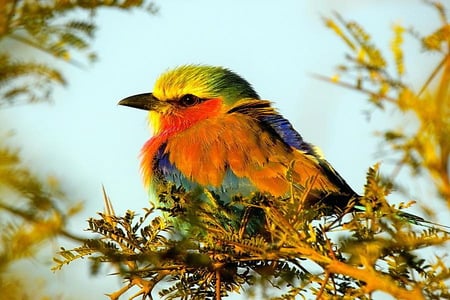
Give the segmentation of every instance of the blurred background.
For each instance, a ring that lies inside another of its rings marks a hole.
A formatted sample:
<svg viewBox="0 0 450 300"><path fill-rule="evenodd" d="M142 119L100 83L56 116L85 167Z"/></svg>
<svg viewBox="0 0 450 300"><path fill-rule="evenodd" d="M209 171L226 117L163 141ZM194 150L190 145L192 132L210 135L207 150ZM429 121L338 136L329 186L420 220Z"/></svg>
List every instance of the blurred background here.
<svg viewBox="0 0 450 300"><path fill-rule="evenodd" d="M70 231L82 234L87 225L86 220L103 210L102 184L105 188L118 215L129 209L139 212L148 205L148 195L142 184L139 168L139 150L149 136L145 112L117 106L118 100L133 94L150 91L157 76L169 68L184 64L207 64L224 66L236 72L248 80L263 99L271 100L306 140L320 147L328 160L357 192L362 192L368 167L383 159L379 151L379 139L373 134L405 119L394 113L375 110L364 95L317 79L314 74L332 76L336 71L335 66L345 61L346 47L324 24L322 17L330 17L336 11L349 20L355 20L369 32L377 45L389 51L393 25L413 26L428 33L440 24L435 11L418 0L377 1L343 0L276 1L250 0L244 1L168 0L153 2L158 9L156 15L140 10L124 11L99 9L95 17L98 27L92 47L98 53L98 60L92 65L85 64L81 67L59 62L68 84L55 89L51 102L7 107L0 110L0 118L7 126L0 130L14 133L8 139L9 145L19 148L22 159L37 175L56 177L63 190L73 198L84 203L84 209L71 220ZM62 239L54 242L42 258L16 266L27 272L43 275L43 282L30 282L28 288L39 284L47 286L49 290L65 299L103 299L105 293L118 289L121 283L116 276L103 276L115 270L101 269L98 276L92 276L85 261L77 261L55 273L51 272L51 255L61 247L70 248L73 244ZM405 76L412 85L421 84L437 62L437 58L430 55L424 57L417 41L410 39L405 42L406 60L409 71ZM424 184L406 186L411 194L421 198L429 192L424 178ZM11 43L8 47L16 47L19 54L30 55L17 44ZM436 217L444 223L448 215L445 209ZM392 202L409 200L393 193ZM380 169L388 172L393 168L386 162ZM40 54L47 61L54 59L45 54ZM411 211L420 214L419 208L415 206ZM408 171L398 176L408 178ZM414 126L412 122L402 126Z"/></svg>

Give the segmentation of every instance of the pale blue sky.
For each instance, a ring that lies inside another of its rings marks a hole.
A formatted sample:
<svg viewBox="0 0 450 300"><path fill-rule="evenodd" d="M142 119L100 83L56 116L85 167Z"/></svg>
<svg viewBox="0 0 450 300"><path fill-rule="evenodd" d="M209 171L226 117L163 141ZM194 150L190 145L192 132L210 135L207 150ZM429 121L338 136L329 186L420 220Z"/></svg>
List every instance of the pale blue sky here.
<svg viewBox="0 0 450 300"><path fill-rule="evenodd" d="M376 43L387 50L392 36L391 25L397 22L406 26L413 24L427 32L438 25L438 19L434 11L418 0L377 1L345 0L274 1L254 0L243 1L168 0L155 2L160 8L159 14L154 16L141 12L126 13L114 11L101 11L96 19L99 26L94 46L100 57L99 61L87 70L64 66L69 86L56 91L53 105L46 104L16 107L0 111L1 116L9 120L16 132L13 142L22 146L22 156L44 175L53 174L60 178L62 186L74 197L85 201L85 209L72 224L72 230L76 231L86 228L86 219L102 209L101 183L105 186L117 212L121 214L127 209L138 211L147 205L147 196L140 179L138 155L142 145L149 137L145 112L115 105L121 98L137 93L151 91L154 81L162 71L181 64L194 63L222 65L235 71L251 82L262 98L271 100L305 138L320 147L327 158L356 191L361 193L367 168L381 159L375 156L378 141L373 136L373 132L389 126L398 116L376 112L368 122L363 111L371 108L364 95L330 85L312 78L311 73L333 75L336 64L344 62L345 48L335 35L322 24L321 16L331 16L333 11L339 11L345 18L356 20L374 36ZM63 289L87 299L102 299L102 294L119 288L119 281L114 276L104 277L105 269L96 277L89 277L84 260L69 266L57 275L56 284L71 283ZM419 81L434 65L414 65L416 56L407 57L411 73L407 74L413 83ZM420 196L427 191L414 186L412 190ZM416 49L420 49L415 42L407 42Z"/></svg>

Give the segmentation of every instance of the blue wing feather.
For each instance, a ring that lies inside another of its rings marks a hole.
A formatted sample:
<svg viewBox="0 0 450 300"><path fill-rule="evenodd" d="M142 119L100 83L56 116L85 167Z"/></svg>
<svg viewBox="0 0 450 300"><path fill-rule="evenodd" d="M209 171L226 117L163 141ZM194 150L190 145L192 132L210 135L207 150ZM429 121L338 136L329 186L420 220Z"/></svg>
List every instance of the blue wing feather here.
<svg viewBox="0 0 450 300"><path fill-rule="evenodd" d="M314 151L310 144L306 143L301 136L292 126L290 122L280 115L276 114L272 114L270 115L266 115L261 118L261 122L268 124L281 138L284 142L290 146L303 151L307 153L314 154Z"/></svg>
<svg viewBox="0 0 450 300"><path fill-rule="evenodd" d="M286 144L307 154L314 156L317 160L322 169L327 176L334 184L340 188L343 193L350 195L357 195L353 190L345 181L323 157L316 152L314 146L304 141L302 137L293 127L289 121L282 116L274 113L275 114L264 115L260 118L261 122L267 126L270 126Z"/></svg>

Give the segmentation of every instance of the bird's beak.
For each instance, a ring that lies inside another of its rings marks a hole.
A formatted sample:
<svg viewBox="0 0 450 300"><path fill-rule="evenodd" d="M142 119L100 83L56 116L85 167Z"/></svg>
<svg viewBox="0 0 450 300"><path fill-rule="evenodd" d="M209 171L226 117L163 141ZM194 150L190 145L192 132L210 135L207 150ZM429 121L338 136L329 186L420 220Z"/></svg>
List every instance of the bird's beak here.
<svg viewBox="0 0 450 300"><path fill-rule="evenodd" d="M161 101L155 97L154 97L152 93L142 93L144 94L139 94L128 97L123 99L118 102L119 105L127 106L139 109L147 110L149 111L154 110L158 110L162 105L162 101Z"/></svg>

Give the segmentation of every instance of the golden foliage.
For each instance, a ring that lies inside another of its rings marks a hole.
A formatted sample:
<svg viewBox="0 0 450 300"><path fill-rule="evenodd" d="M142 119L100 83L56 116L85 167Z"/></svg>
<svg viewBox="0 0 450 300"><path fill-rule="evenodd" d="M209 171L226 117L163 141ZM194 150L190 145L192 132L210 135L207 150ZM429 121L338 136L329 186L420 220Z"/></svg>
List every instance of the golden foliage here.
<svg viewBox="0 0 450 300"><path fill-rule="evenodd" d="M405 32L405 28L397 24L393 26L394 37L393 38L391 44L391 49L396 67L397 71L397 74L399 77L404 74L405 70L404 69L404 56L402 47L404 38L403 37L403 36Z"/></svg>
<svg viewBox="0 0 450 300"><path fill-rule="evenodd" d="M404 113L408 117L412 115L418 125L415 131L386 130L382 135L386 144L391 147L393 154L400 154L398 161L398 167L409 166L413 172L425 172L433 178L440 196L450 208L450 138L450 64L450 26L447 18L445 7L439 2L430 2L436 9L442 21L442 26L428 35L421 37L413 30L406 31L404 27L397 25L393 26L394 36L391 43L391 52L396 73L392 75L389 67L380 51L371 44L370 36L366 33L354 22L346 22L340 15L335 15L336 22L332 19L327 19L325 23L347 44L352 54L348 56L349 63L344 67L339 68L338 73L328 78L320 76L318 77L344 87L356 90L369 95L369 100L378 107L383 108L389 103L395 109ZM442 55L442 61L431 71L429 76L420 89L415 89L403 79L406 69L404 61L404 51L402 47L405 33L410 33L412 37L418 38L426 51L436 51Z"/></svg>
<svg viewBox="0 0 450 300"><path fill-rule="evenodd" d="M11 150L2 141L0 145L0 225L2 229L0 236L0 288L5 299L32 299L26 290L17 289L17 285L23 285L19 279L22 275L15 271L14 265L21 260L35 258L43 247L46 242L59 236L78 241L83 240L66 230L66 221L81 209L80 204L73 204L67 200L57 183L53 179L51 185L30 172L28 168L23 165L16 151ZM36 297L41 292L36 290Z"/></svg>

